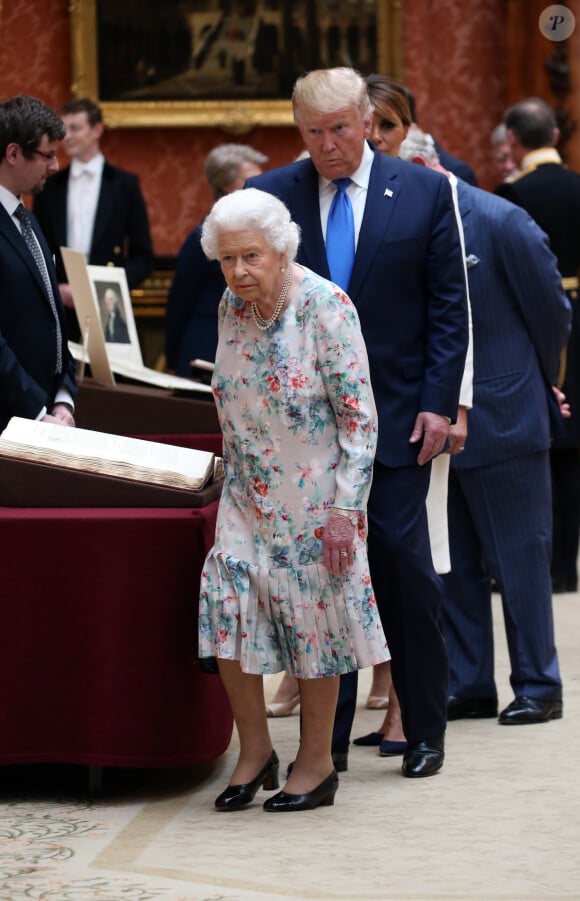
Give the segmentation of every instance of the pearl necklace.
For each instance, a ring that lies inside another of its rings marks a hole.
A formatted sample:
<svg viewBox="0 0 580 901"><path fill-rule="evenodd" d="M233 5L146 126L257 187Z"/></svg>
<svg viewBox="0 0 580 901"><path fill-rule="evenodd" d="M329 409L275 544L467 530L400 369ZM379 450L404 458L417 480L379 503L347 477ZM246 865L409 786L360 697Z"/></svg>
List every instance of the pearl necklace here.
<svg viewBox="0 0 580 901"><path fill-rule="evenodd" d="M279 296L273 312L269 319L265 319L260 312L256 303L252 301L251 305L252 317L257 328L263 331L268 330L278 319L280 315L286 299L289 290L292 277L292 270L290 265Z"/></svg>

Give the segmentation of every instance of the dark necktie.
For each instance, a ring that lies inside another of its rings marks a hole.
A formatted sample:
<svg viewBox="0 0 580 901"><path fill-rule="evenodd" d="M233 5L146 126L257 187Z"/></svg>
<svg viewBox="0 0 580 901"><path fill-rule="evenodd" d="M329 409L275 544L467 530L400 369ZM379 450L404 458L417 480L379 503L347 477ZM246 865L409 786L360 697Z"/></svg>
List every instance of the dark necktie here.
<svg viewBox="0 0 580 901"><path fill-rule="evenodd" d="M333 198L328 217L326 239L326 253L332 280L344 290L347 291L355 256L355 244L354 221L352 206L346 190L351 181L350 177L332 180L337 189Z"/></svg>
<svg viewBox="0 0 580 901"><path fill-rule="evenodd" d="M46 263L40 247L33 231L29 215L25 206L21 202L13 214L21 221L22 235L41 275L50 303L55 320L56 334L56 363L55 370L57 374L62 372L62 331Z"/></svg>

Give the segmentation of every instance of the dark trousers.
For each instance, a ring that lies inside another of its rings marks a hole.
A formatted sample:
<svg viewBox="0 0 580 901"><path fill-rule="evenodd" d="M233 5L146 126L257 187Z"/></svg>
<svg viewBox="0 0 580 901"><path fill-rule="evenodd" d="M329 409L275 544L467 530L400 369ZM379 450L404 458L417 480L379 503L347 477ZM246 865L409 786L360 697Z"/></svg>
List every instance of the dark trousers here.
<svg viewBox="0 0 580 901"><path fill-rule="evenodd" d="M442 599L442 582L433 569L429 539L425 503L430 477L430 465L391 469L377 462L374 468L373 483L368 507L369 527L368 544L370 571L377 602L392 658L392 678L401 706L404 731L409 742L436 736L445 731L448 681L447 657L439 623ZM342 676L333 737L333 751L343 752L347 750L356 703L357 673Z"/></svg>
<svg viewBox="0 0 580 901"><path fill-rule="evenodd" d="M569 590L575 590L578 581L577 572L577 561L580 531L580 450L576 448L555 448L550 450L553 504L553 552L551 573L555 584L570 586Z"/></svg>
<svg viewBox="0 0 580 901"><path fill-rule="evenodd" d="M492 698L498 696L494 675L494 646L490 575L495 579L501 594L511 668L510 681L515 695L550 700L561 698L562 688L554 639L550 571L551 545L551 508L549 459L546 451L474 469L451 469L448 501L451 572L445 575L444 626L450 670L450 694L462 697Z"/></svg>

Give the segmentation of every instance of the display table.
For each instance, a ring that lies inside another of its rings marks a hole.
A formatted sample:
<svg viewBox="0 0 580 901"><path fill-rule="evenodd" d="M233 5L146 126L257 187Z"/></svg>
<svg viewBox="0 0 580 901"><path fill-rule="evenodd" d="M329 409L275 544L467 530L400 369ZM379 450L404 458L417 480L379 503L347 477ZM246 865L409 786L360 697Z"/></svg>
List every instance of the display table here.
<svg viewBox="0 0 580 901"><path fill-rule="evenodd" d="M0 540L3 551L2 593L4 614L0 643L0 736L0 764L59 762L101 766L161 767L200 764L216 758L226 750L232 734L232 715L219 677L202 674L197 663L197 602L201 567L206 552L213 540L218 500L197 509L112 509L0 508Z"/></svg>

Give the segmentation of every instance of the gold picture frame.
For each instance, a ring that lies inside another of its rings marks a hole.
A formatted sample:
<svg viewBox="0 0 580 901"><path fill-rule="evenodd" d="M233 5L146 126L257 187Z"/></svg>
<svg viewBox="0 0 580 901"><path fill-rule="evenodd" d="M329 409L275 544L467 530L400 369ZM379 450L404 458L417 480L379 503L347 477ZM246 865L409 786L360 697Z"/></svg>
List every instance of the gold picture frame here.
<svg viewBox="0 0 580 901"><path fill-rule="evenodd" d="M164 90L163 100L149 97L114 99L102 95L102 75L99 71L99 57L100 11L106 6L101 0L70 0L72 75L72 96L88 96L101 104L106 124L110 127L150 127L155 126L178 127L219 127L234 133L242 133L258 126L287 126L293 124L290 100L277 97L260 98L248 96L247 87L244 97L181 99L166 96L168 81L158 86ZM359 20L363 12L374 17L376 70L400 79L402 70L401 59L401 34L402 0L359 0L354 5L352 21ZM329 2L323 16L334 15L337 4ZM340 2L338 15L341 23L345 20L346 4ZM289 8L288 0L281 0L280 9ZM306 0L305 6L316 8L316 2ZM218 4L209 2L201 5L212 8ZM140 89L144 95L156 88ZM167 4L161 4L160 8L167 10ZM325 7L324 0L319 0L321 7ZM116 2L117 10L124 5ZM122 30L118 29L113 34L119 35Z"/></svg>

